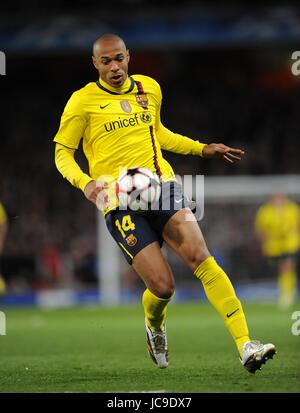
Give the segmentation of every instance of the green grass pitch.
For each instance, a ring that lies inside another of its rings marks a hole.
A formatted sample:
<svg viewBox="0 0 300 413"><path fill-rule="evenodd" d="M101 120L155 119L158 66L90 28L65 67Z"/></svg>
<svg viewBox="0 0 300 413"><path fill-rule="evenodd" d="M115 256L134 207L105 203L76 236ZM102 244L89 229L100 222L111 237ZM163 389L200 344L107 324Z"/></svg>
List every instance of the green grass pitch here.
<svg viewBox="0 0 300 413"><path fill-rule="evenodd" d="M0 392L90 392L97 393L114 392L195 392L237 393L244 392L274 392L295 393L300 391L300 335L293 335L291 329L294 322L291 318L293 311L300 311L300 301L290 311L280 312L274 304L244 304L252 339L259 339L264 342L274 342L279 353L254 375L249 374L240 364L234 344L221 319L208 303L190 304L172 303L168 310L167 327L170 355L170 364L167 369L161 370L155 367L147 355L142 305L129 305L116 308L88 307L80 307L69 309L52 310L4 308L6 316L6 336L0 336Z"/></svg>

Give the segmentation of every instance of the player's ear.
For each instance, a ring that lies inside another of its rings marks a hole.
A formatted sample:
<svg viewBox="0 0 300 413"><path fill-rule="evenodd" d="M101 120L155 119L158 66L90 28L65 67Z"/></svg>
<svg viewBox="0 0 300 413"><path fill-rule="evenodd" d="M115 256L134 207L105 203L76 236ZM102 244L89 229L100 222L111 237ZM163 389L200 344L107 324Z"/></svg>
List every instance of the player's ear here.
<svg viewBox="0 0 300 413"><path fill-rule="evenodd" d="M93 56L92 57L92 61L95 68L98 69L97 59Z"/></svg>
<svg viewBox="0 0 300 413"><path fill-rule="evenodd" d="M130 59L130 56L128 48L126 52L127 52L127 60L129 63Z"/></svg>

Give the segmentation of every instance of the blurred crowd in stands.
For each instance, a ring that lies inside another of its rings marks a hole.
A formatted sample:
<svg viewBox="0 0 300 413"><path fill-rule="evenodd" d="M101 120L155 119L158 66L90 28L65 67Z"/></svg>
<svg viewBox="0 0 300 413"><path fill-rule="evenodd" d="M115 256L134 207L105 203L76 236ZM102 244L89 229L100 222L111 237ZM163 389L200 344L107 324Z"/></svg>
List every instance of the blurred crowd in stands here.
<svg viewBox="0 0 300 413"><path fill-rule="evenodd" d="M0 166L0 199L6 209L9 219L9 230L4 252L3 273L11 291L48 288L54 286L79 285L95 285L97 277L96 251L97 241L95 208L84 197L82 193L63 180L54 165L54 145L52 141L58 128L61 114L65 104L72 92L87 83L97 80L88 52L86 55L11 56L8 60L7 77L1 77L2 107ZM244 148L246 155L244 162L234 166L218 161L166 153L166 157L172 164L177 174L231 175L250 174L300 174L299 151L300 124L299 119L300 79L292 75L290 57L294 48L288 46L275 49L256 48L201 49L172 52L164 51L132 52L130 73L140 73L154 77L160 82L163 94L162 121L169 129L204 142L220 142ZM242 258L252 239L249 233L256 206L237 211L229 206L227 217L217 209L213 218L204 219L201 224L211 249L233 265L232 257L238 247L238 255ZM124 259L124 270L128 281L135 279ZM77 161L86 169L84 157L79 152ZM249 265L256 255L254 250L248 261ZM241 277L250 276L244 270Z"/></svg>

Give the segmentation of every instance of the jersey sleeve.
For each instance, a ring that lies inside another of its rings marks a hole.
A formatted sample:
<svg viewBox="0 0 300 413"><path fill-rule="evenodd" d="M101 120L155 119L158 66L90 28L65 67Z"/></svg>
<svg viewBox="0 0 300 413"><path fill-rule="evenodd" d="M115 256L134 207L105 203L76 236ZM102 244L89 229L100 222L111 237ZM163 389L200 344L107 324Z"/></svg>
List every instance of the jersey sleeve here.
<svg viewBox="0 0 300 413"><path fill-rule="evenodd" d="M57 168L64 178L65 178L74 186L84 191L86 185L93 179L89 175L85 174L77 163L74 158L74 154L75 150L66 147L58 143L57 142L55 149L55 163Z"/></svg>
<svg viewBox="0 0 300 413"><path fill-rule="evenodd" d="M172 152L185 155L188 154L202 156L203 149L206 145L205 143L201 143L197 140L194 140L190 138L171 131L162 124L160 116L162 97L160 86L156 82L157 86L156 98L157 102L156 134L162 149Z"/></svg>
<svg viewBox="0 0 300 413"><path fill-rule="evenodd" d="M66 105L63 113L61 119L59 129L54 139L54 142L60 143L67 147L73 149L77 149L80 141L83 135L87 125L87 116L84 111L80 97L80 92L76 90L72 95Z"/></svg>

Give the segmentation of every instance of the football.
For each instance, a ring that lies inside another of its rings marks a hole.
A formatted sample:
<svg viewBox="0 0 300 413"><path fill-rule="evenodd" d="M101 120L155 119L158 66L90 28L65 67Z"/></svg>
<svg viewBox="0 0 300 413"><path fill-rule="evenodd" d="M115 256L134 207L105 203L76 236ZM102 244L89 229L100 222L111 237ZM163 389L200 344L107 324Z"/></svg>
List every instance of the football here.
<svg viewBox="0 0 300 413"><path fill-rule="evenodd" d="M134 211L143 210L155 209L155 205L157 205L161 192L161 183L159 177L146 168L137 167L128 169L119 176L116 186L116 191L119 202L120 209L129 209Z"/></svg>

